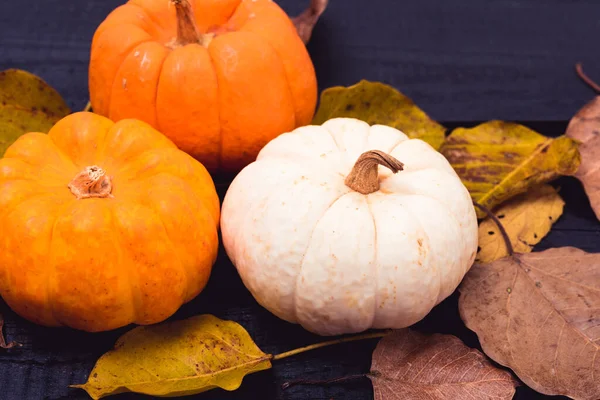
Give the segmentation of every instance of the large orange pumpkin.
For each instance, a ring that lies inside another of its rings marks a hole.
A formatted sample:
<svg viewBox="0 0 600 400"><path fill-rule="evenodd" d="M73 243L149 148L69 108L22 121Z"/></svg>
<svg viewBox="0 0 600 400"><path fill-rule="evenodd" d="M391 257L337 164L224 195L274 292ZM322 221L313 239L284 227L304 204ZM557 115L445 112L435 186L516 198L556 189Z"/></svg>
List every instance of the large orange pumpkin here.
<svg viewBox="0 0 600 400"><path fill-rule="evenodd" d="M108 330L132 323L145 324L157 323L172 315L181 305L195 297L206 285L218 248L219 199L210 175L200 163L179 149L163 135L145 123L135 120L124 120L117 123L92 113L76 113L63 118L47 134L29 133L19 138L6 152L0 164L0 294L15 312L36 323L48 326L66 326L88 331Z"/></svg>
<svg viewBox="0 0 600 400"><path fill-rule="evenodd" d="M298 126L310 123L317 102L317 85L312 61L291 20L279 6L270 0L131 0L113 11L99 26L93 38L89 71L90 100L94 111L115 121L125 118L137 118L150 124L167 136L180 148L202 162L210 172L222 171L235 172L254 160L260 149L271 139Z"/></svg>

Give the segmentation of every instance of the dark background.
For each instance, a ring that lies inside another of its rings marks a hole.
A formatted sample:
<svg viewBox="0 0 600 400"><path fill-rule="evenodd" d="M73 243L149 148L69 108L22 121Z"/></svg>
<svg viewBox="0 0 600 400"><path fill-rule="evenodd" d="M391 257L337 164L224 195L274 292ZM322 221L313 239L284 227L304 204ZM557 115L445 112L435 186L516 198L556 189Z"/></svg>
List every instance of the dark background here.
<svg viewBox="0 0 600 400"><path fill-rule="evenodd" d="M420 0L330 0L331 4L316 28L308 48L313 59L321 89L335 85L350 85L362 79L376 80L391 84L410 97L432 117L449 127L468 126L490 119L519 121L551 137L562 134L570 117L594 95L574 74L574 64L580 60L588 73L600 80L600 57L597 50L600 33L600 3L596 0ZM0 69L21 68L39 75L63 95L73 110L82 110L87 102L87 70L91 38L96 27L123 0L0 0ZM71 384L84 382L96 359L113 345L117 337L131 328L100 334L88 334L66 329L41 328L22 320L0 303L0 311L5 315L7 339L21 342L24 347L0 351L0 399L86 399L85 392L67 388ZM365 378L341 384L322 386L298 386L282 391L280 387L283 382L297 378L324 379L368 372L376 339L319 350L276 362L273 369L248 376L239 390L230 393L216 389L193 399L324 399L372 399L371 383ZM323 340L298 327L281 321L257 305L241 282L234 268L222 252L206 290L193 302L183 307L173 318L177 319L202 313L209 313L241 323L265 352L276 353ZM575 246L590 252L600 252L600 227L578 182L569 177L556 181L566 202L565 212L536 250L560 246ZM429 316L414 328L425 331L456 334L472 347L478 347L477 337L465 328L459 320L455 294L433 310ZM278 0L279 4L291 15L299 13L309 0ZM548 398L521 386L515 395L519 400ZM122 394L114 399L141 399L147 397ZM227 186L225 182L217 184L222 196Z"/></svg>

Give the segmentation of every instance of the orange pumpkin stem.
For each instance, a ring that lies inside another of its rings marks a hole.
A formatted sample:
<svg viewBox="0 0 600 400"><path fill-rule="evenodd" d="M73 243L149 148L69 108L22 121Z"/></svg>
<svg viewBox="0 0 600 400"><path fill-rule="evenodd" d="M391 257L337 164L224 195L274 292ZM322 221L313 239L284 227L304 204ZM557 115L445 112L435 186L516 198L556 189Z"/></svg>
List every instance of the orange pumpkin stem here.
<svg viewBox="0 0 600 400"><path fill-rule="evenodd" d="M369 194L378 191L380 187L378 172L378 166L381 165L387 167L394 173L403 170L404 164L393 157L383 152L376 150L372 150L364 153L359 157L350 173L345 180L345 184L350 188L362 194Z"/></svg>
<svg viewBox="0 0 600 400"><path fill-rule="evenodd" d="M208 44L205 37L207 35L202 35L199 31L195 21L194 13L191 5L188 0L170 0L176 6L177 24L177 38L175 44L178 46L184 46L190 44L199 44L205 46Z"/></svg>
<svg viewBox="0 0 600 400"><path fill-rule="evenodd" d="M97 166L88 166L83 171L76 175L74 179L69 183L68 187L77 199L94 198L102 198L113 197L111 193L112 189L112 181L110 177L106 175L104 170Z"/></svg>

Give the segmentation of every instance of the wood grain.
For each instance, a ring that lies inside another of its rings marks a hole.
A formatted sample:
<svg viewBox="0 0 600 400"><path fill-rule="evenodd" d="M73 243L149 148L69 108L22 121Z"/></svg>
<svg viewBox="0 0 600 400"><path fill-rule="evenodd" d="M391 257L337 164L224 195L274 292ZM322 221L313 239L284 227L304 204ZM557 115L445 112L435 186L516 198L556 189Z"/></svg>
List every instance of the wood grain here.
<svg viewBox="0 0 600 400"><path fill-rule="evenodd" d="M410 97L436 120L487 120L492 119L567 120L591 97L591 91L575 76L574 63L581 61L591 77L600 76L600 64L593 38L600 34L600 25L596 22L600 4L593 0L566 1L562 0L465 0L458 3L439 0L377 2L372 4L359 0L332 1L315 28L308 47L315 64L320 87L352 84L363 78L381 81L392 85ZM11 67L26 68L46 79L68 98L70 106L83 109L87 101L87 65L89 58L89 46L94 30L107 14L125 0L90 0L83 2L55 0L0 1L0 69ZM309 1L277 0L283 9L292 15L299 14Z"/></svg>

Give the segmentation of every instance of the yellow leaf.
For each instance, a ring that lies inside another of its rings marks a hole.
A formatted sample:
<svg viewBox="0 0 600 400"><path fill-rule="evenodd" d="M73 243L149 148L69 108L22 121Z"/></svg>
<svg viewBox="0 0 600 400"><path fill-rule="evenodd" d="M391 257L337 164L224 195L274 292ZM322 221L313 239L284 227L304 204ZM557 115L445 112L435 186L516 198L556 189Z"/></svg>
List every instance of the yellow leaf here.
<svg viewBox="0 0 600 400"><path fill-rule="evenodd" d="M580 162L578 142L565 136L553 139L544 136L522 125L499 121L490 121L469 129L457 128L447 138L440 151L450 162L471 194L473 199L484 206L492 208L536 185L548 182L562 175L573 175L578 169ZM486 214L477 209L480 218Z"/></svg>
<svg viewBox="0 0 600 400"><path fill-rule="evenodd" d="M31 109L38 110L53 118L59 119L70 113L69 108L58 92L37 76L26 71L14 69L4 71L0 72L0 102L27 109Z"/></svg>
<svg viewBox="0 0 600 400"><path fill-rule="evenodd" d="M4 155L7 148L21 135L28 132L40 132L47 133L52 126L59 120L70 113L70 109L60 95L51 87L38 77L26 71L13 69L0 72L0 157Z"/></svg>
<svg viewBox="0 0 600 400"><path fill-rule="evenodd" d="M42 113L40 113L34 118L29 110L18 108L11 105L4 106L0 105L0 157L3 156L7 148L26 132L40 132L47 133L52 126L58 121L49 117Z"/></svg>
<svg viewBox="0 0 600 400"><path fill-rule="evenodd" d="M514 251L518 253L526 253L531 252L533 246L541 241L543 237L547 235L555 221L562 215L564 202L555 189L549 185L541 185L531 189L527 192L516 196L496 209L494 213L501 222L511 241ZM480 248L476 261L483 263L488 263L499 259L508 256L506 245L497 225L492 219L486 218L479 226L479 244Z"/></svg>
<svg viewBox="0 0 600 400"><path fill-rule="evenodd" d="M313 124L319 125L330 119L338 117L356 118L365 121L371 125L376 124L387 125L400 130L412 138L418 138L427 142L436 149L440 147L444 140L446 128L429 118L429 116L414 104L412 100L402 94L391 86L378 82L373 82L362 80L355 85L348 87L334 87L324 90L321 95L319 107L313 120Z"/></svg>
<svg viewBox="0 0 600 400"><path fill-rule="evenodd" d="M200 315L189 319L150 326L137 327L123 335L117 342L114 349L101 357L90 374L87 384L72 386L86 390L93 399L128 392L133 392L163 397L180 396L196 394L218 387L231 391L239 387L245 375L271 368L272 356L264 353L258 348L244 328L235 322L222 320L211 315Z"/></svg>

